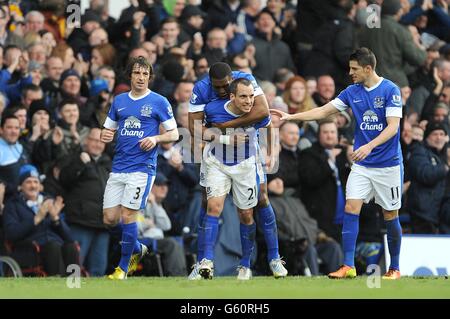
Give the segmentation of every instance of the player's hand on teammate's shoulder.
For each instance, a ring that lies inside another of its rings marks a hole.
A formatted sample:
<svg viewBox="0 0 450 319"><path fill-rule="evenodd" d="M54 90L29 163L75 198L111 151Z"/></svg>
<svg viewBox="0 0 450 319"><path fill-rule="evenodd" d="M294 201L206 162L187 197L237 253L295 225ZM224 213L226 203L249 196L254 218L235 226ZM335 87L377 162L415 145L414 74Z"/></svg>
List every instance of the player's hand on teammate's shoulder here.
<svg viewBox="0 0 450 319"><path fill-rule="evenodd" d="M146 151L150 151L152 149L157 145L158 141L156 136L149 136L138 141L142 150Z"/></svg>
<svg viewBox="0 0 450 319"><path fill-rule="evenodd" d="M104 128L101 132L101 141L105 143L109 143L113 140L115 132L115 131L109 129Z"/></svg>
<svg viewBox="0 0 450 319"><path fill-rule="evenodd" d="M288 121L292 116L292 115L276 109L270 109L270 113L273 115L279 116L281 121L285 120Z"/></svg>

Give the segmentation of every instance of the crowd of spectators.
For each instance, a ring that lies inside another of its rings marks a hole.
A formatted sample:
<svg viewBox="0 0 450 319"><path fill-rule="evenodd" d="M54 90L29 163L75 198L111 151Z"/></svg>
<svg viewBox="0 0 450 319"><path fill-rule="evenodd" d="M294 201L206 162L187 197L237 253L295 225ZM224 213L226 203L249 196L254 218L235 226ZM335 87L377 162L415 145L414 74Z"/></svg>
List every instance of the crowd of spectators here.
<svg viewBox="0 0 450 319"><path fill-rule="evenodd" d="M103 225L102 208L103 193L114 153L114 143L106 145L100 141L100 131L114 96L130 90L129 81L122 72L128 58L142 56L152 63L156 74L150 89L167 97L172 105L178 125L187 129L188 105L194 82L207 74L210 65L219 61L228 62L233 69L252 73L265 93L270 107L292 113L301 112L326 104L351 82L348 73L348 57L355 48L366 45L377 57L377 73L395 82L401 89L404 108L401 137L405 168L404 197L401 218L404 232L427 234L450 233L450 154L448 148L450 93L450 0L132 0L117 19L110 17L108 0L92 0L79 21L66 12L67 1L0 1L0 253L6 254L28 242L39 244L44 270L50 275L64 275L66 265L79 262L91 276L103 276L107 271L115 241L114 230ZM290 274L320 274L336 269L342 261L340 238L346 179L350 171L354 124L349 110L325 122L281 123L274 117L271 123L280 130L278 171L268 177L269 195L277 216L281 253L286 257ZM195 241L186 246L185 235L195 236L201 202L198 164L183 162L180 143L158 145L158 180L141 219L140 236L162 256L167 275L183 275L189 266L182 257L188 250L195 253ZM380 248L384 226L378 206L370 203L363 208L357 255L363 265ZM264 275L264 243L259 238L254 268ZM227 205L223 217L236 214L234 207ZM224 250L239 255L239 246ZM231 256L229 263L239 259Z"/></svg>

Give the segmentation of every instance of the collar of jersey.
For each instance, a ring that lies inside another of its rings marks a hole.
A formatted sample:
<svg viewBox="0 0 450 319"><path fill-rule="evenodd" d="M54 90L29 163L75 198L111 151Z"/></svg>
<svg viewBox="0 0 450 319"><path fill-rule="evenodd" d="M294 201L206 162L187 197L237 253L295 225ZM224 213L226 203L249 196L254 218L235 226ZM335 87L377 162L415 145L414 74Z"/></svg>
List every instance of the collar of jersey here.
<svg viewBox="0 0 450 319"><path fill-rule="evenodd" d="M368 88L363 85L364 89L369 92L375 89L381 84L384 79L383 77L380 77L380 81L373 86L369 88Z"/></svg>
<svg viewBox="0 0 450 319"><path fill-rule="evenodd" d="M150 94L151 90L149 88L148 91L143 95L137 98L136 98L131 95L131 91L129 91L128 95L130 99L132 99L134 101L140 100L140 99L144 98Z"/></svg>
<svg viewBox="0 0 450 319"><path fill-rule="evenodd" d="M230 101L229 101L225 103L224 108L226 112L235 117L239 117L242 115L238 115L234 113L230 110L229 111L228 105L232 102Z"/></svg>

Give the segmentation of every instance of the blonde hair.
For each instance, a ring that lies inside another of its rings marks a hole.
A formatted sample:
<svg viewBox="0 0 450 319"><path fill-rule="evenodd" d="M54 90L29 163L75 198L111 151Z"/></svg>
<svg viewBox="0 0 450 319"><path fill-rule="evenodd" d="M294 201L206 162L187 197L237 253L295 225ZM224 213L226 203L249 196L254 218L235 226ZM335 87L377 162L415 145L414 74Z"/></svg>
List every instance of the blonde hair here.
<svg viewBox="0 0 450 319"><path fill-rule="evenodd" d="M317 106L309 93L306 82L304 78L300 76L296 76L292 77L287 81L285 85L285 89L282 95L284 101L289 107L292 103L292 101L290 95L290 90L293 85L296 82L302 82L305 88L305 96L299 107L296 109L295 113L305 112L314 108L317 107Z"/></svg>

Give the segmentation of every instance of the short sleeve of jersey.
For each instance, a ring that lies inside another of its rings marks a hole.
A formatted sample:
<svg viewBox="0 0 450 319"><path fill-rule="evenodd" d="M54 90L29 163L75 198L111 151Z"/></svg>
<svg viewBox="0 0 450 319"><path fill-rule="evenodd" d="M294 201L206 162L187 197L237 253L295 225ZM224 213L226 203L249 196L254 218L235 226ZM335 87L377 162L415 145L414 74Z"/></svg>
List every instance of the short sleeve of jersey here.
<svg viewBox="0 0 450 319"><path fill-rule="evenodd" d="M401 118L402 116L402 101L400 89L396 86L394 86L387 97L386 110L386 117L397 117Z"/></svg>
<svg viewBox="0 0 450 319"><path fill-rule="evenodd" d="M117 106L117 98L114 98L114 99L109 111L104 124L103 126L108 129L117 129L118 127L118 122L117 109L116 104Z"/></svg>
<svg viewBox="0 0 450 319"><path fill-rule="evenodd" d="M259 122L254 124L254 128L257 129L263 128L269 126L271 122L271 118L272 117L268 116Z"/></svg>
<svg viewBox="0 0 450 319"><path fill-rule="evenodd" d="M192 94L190 99L189 106L189 112L203 112L206 104L209 101L205 101L203 97L202 90L202 82L197 82L194 86Z"/></svg>
<svg viewBox="0 0 450 319"><path fill-rule="evenodd" d="M178 127L175 120L173 114L172 108L169 102L166 98L162 98L161 101L161 107L159 110L158 115L161 122L163 126L166 130L172 130Z"/></svg>
<svg viewBox="0 0 450 319"><path fill-rule="evenodd" d="M329 102L334 106L334 107L340 111L342 111L346 110L349 106L349 93L348 91L350 87L348 87L339 94L336 98Z"/></svg>

